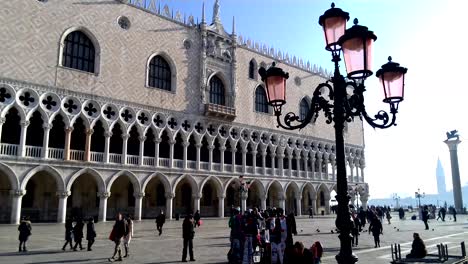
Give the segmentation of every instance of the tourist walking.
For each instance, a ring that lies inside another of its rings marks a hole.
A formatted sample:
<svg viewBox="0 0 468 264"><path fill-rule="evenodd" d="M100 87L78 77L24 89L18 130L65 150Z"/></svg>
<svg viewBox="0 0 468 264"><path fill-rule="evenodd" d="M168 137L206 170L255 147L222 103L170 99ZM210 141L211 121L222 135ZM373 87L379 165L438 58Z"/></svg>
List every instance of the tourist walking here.
<svg viewBox="0 0 468 264"><path fill-rule="evenodd" d="M454 207L452 207L452 213L454 220L455 223L457 220L456 216L457 214L456 208Z"/></svg>
<svg viewBox="0 0 468 264"><path fill-rule="evenodd" d="M200 220L201 218L199 210L197 210L193 216L194 223L194 227L198 227L197 226L199 227L201 225Z"/></svg>
<svg viewBox="0 0 468 264"><path fill-rule="evenodd" d="M446 208L445 207L441 207L439 212L441 213L443 223L445 220L446 212Z"/></svg>
<svg viewBox="0 0 468 264"><path fill-rule="evenodd" d="M359 217L355 216L357 215L352 215L352 216L354 220L353 222L354 222L351 232L352 236L352 246L358 246L358 238L360 234L360 226L361 226Z"/></svg>
<svg viewBox="0 0 468 264"><path fill-rule="evenodd" d="M190 259L190 261L195 261L194 257L193 248L193 240L195 232L194 229L194 221L193 216L190 214L185 217L182 227L183 229L183 245L182 262L187 262L187 250L188 248Z"/></svg>
<svg viewBox="0 0 468 264"><path fill-rule="evenodd" d="M375 215L371 222L369 228L369 233L371 233L371 231L374 238L375 248L380 247L380 235L383 234L383 229L382 224L378 217L376 216Z"/></svg>
<svg viewBox="0 0 468 264"><path fill-rule="evenodd" d="M165 222L165 218L164 211L162 210L160 210L160 214L156 217L156 221L155 219L157 229L159 233L159 237L162 233L162 229Z"/></svg>
<svg viewBox="0 0 468 264"><path fill-rule="evenodd" d="M313 218L313 209L311 206L309 209L309 218Z"/></svg>
<svg viewBox="0 0 468 264"><path fill-rule="evenodd" d="M77 251L78 244L80 248L80 250L82 250L84 249L82 245L82 240L84 236L83 232L84 224L83 220L80 217L73 228L73 233L75 244L75 245L73 248L74 251Z"/></svg>
<svg viewBox="0 0 468 264"><path fill-rule="evenodd" d="M323 249L322 245L319 241L315 241L312 246L311 249L314 261L312 263L316 264L320 264L321 262L321 258L323 254Z"/></svg>
<svg viewBox="0 0 468 264"><path fill-rule="evenodd" d="M406 258L424 258L427 254L426 246L425 245L423 241L420 237L418 233L414 233L413 236L414 239L412 243L412 248L410 254L407 255Z"/></svg>
<svg viewBox="0 0 468 264"><path fill-rule="evenodd" d="M121 250L121 245L122 237L126 234L126 230L127 226L123 217L121 213L118 213L116 219L115 223L111 232L109 239L113 241L115 244L114 252L111 258L107 260L111 262L116 261L122 261ZM117 259L115 258L118 253L118 257Z"/></svg>
<svg viewBox="0 0 468 264"><path fill-rule="evenodd" d="M388 222L389 226L391 223L390 219L392 218L390 213L390 209L389 208L386 212L386 218Z"/></svg>
<svg viewBox="0 0 468 264"><path fill-rule="evenodd" d="M129 257L129 244L133 236L133 222L130 216L130 215L127 214L126 219L125 217L126 225L127 225L126 232L123 239L124 243L125 255L122 257L126 258Z"/></svg>
<svg viewBox="0 0 468 264"><path fill-rule="evenodd" d="M404 210L401 206L398 211L399 212L399 216L400 220L403 220L405 215L405 214Z"/></svg>
<svg viewBox="0 0 468 264"><path fill-rule="evenodd" d="M32 233L31 234L32 227L28 217L23 217L18 228L19 234L19 252L24 251L22 252L27 252L26 243L29 237Z"/></svg>
<svg viewBox="0 0 468 264"><path fill-rule="evenodd" d="M73 221L71 218L67 218L65 222L65 243L62 248L63 252L64 251L66 250L66 246L69 245L71 251L73 248Z"/></svg>
<svg viewBox="0 0 468 264"><path fill-rule="evenodd" d="M92 251L92 245L94 244L96 235L95 227L94 222L94 218L92 217L90 217L86 225L87 227L87 231L86 238L88 242L87 246L87 250L90 251Z"/></svg>
<svg viewBox="0 0 468 264"><path fill-rule="evenodd" d="M429 213L427 205L426 204L423 208L422 215L422 221L423 221L425 225L425 229L428 230L429 230L428 221L429 217Z"/></svg>

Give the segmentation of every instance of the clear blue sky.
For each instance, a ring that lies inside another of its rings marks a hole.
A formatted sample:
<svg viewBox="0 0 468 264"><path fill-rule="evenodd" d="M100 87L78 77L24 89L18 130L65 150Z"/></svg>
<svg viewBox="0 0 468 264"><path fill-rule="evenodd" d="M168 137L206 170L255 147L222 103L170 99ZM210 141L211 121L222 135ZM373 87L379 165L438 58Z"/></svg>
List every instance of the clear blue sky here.
<svg viewBox="0 0 468 264"><path fill-rule="evenodd" d="M466 63L468 59L465 43L468 22L465 11L468 6L468 2L451 0L341 0L335 2L336 6L350 13L349 27L353 18L358 18L361 25L368 26L378 37L374 47L374 72L386 62L389 55L397 62L408 68L405 99L400 105L397 121L398 126L384 130L374 130L365 123L366 161L365 177L371 188L371 198L387 198L393 193L397 193L402 197L413 194L419 188L427 193L435 193L437 189L435 172L439 156L445 169L448 189L451 189L451 173L448 149L442 141L446 138L445 132L455 129L459 129L462 142L459 146L459 155L461 179L462 184L466 184L468 180L465 163L468 159L468 146L464 136L468 133L467 103ZM324 50L323 32L318 23L319 16L330 7L331 1L315 0L220 0L221 19L226 30L230 32L232 25L232 16L236 18L236 30L238 34L304 59L330 70L332 66L330 54ZM387 105L381 103L382 94L376 77L372 76L366 83L366 107L371 115L381 109L387 110ZM167 5L173 9L201 19L202 0L160 0L161 6ZM213 0L205 1L207 21L211 23Z"/></svg>

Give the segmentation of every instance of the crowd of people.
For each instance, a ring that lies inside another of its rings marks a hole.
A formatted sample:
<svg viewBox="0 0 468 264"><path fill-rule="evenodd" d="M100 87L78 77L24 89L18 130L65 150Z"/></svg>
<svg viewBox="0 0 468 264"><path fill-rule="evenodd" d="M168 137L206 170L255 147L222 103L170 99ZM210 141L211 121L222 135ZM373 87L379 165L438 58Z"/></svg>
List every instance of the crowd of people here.
<svg viewBox="0 0 468 264"><path fill-rule="evenodd" d="M228 225L230 229L230 249L227 255L229 263L237 264L264 263L280 264L287 263L320 263L323 252L322 244L317 240L308 248L300 241L294 241L294 237L297 233L296 222L294 213L285 214L283 208L272 208L265 210L251 209L241 212L240 208L232 207ZM372 206L367 209L350 207L352 246L358 246L360 233L368 231L373 236L375 248L380 247L380 237L383 233L383 224L384 218L391 225L391 208L384 206ZM87 219L79 218L67 218L65 224L65 242L61 250L66 250L68 245L72 251L85 250L82 244L85 224L86 229L87 250L91 251L97 235L93 217ZM109 261L120 261L130 255L129 245L133 235L133 222L131 216L118 213L109 238L114 244L114 252ZM195 228L202 225L200 212L197 210L194 214L190 213L186 215L182 224L182 233L183 243L182 262L187 262L187 252L191 261L195 261L193 249L193 240L195 236ZM26 243L32 232L31 222L27 217L23 217L18 228L19 234L19 252L27 251ZM425 254L425 245L418 233L413 234L414 239L411 252L406 258L423 258ZM425 223L425 230L429 229L428 222L430 218L435 219L434 207L425 205L420 209L420 219ZM155 219L157 235L161 236L166 219L163 209ZM437 220L445 221L447 208L440 207ZM448 212L452 214L454 222L456 220L456 209L449 206ZM405 212L402 208L398 208L399 219L405 219ZM125 253L122 257L122 244ZM368 223L368 230L363 230ZM338 229L334 230L339 233Z"/></svg>

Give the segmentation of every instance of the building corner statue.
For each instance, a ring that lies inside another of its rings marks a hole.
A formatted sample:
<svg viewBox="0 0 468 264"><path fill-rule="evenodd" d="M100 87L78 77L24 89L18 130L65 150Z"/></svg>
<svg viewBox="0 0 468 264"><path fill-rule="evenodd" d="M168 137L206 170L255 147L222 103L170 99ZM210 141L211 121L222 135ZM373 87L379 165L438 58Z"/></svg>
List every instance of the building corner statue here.
<svg viewBox="0 0 468 264"><path fill-rule="evenodd" d="M463 206L460 176L458 159L457 146L462 142L459 138L458 132L457 130L453 130L446 133L447 139L443 142L447 144L449 149L451 162L453 188L454 202L455 209L459 212L463 212Z"/></svg>
<svg viewBox="0 0 468 264"><path fill-rule="evenodd" d="M219 24L221 23L220 16L220 9L219 0L216 0L214 4L213 11L213 15L212 24Z"/></svg>

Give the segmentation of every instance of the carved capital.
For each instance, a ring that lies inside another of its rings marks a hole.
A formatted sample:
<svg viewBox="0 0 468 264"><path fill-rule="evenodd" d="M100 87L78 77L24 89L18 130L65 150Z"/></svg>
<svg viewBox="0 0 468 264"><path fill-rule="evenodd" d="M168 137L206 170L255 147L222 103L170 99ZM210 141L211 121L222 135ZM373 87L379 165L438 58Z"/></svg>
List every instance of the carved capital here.
<svg viewBox="0 0 468 264"><path fill-rule="evenodd" d="M105 199L109 198L111 194L111 192L99 192L97 193L98 197Z"/></svg>
<svg viewBox="0 0 468 264"><path fill-rule="evenodd" d="M218 195L218 199L225 199L226 197L226 195L224 194L220 194L222 195Z"/></svg>
<svg viewBox="0 0 468 264"><path fill-rule="evenodd" d="M65 130L66 133L70 133L71 134L74 129L72 126L70 127L66 127Z"/></svg>
<svg viewBox="0 0 468 264"><path fill-rule="evenodd" d="M25 195L26 194L26 190L23 190L19 189L17 190L10 190L10 194L15 197L20 197Z"/></svg>
<svg viewBox="0 0 468 264"><path fill-rule="evenodd" d="M189 146L190 146L190 142L185 142L185 140L182 144L183 147L186 148Z"/></svg>
<svg viewBox="0 0 468 264"><path fill-rule="evenodd" d="M201 148L202 146L203 145L198 143L196 144L195 145L196 148Z"/></svg>
<svg viewBox="0 0 468 264"><path fill-rule="evenodd" d="M138 138L140 142L144 142L146 140L146 136L139 136Z"/></svg>
<svg viewBox="0 0 468 264"><path fill-rule="evenodd" d="M94 133L94 130L92 129L87 129L86 132L87 135L90 136Z"/></svg>
<svg viewBox="0 0 468 264"><path fill-rule="evenodd" d="M0 120L0 124L1 124L5 123L6 119L5 117L1 117Z"/></svg>
<svg viewBox="0 0 468 264"><path fill-rule="evenodd" d="M20 124L22 127L26 127L29 126L30 122L28 121L21 121Z"/></svg>
<svg viewBox="0 0 468 264"><path fill-rule="evenodd" d="M143 198L145 196L145 192L141 192L139 193L134 193L134 197L137 198Z"/></svg>
<svg viewBox="0 0 468 264"><path fill-rule="evenodd" d="M56 195L60 198L58 199L62 198L60 199L66 198L71 195L71 192L69 191L59 191L61 192L56 192Z"/></svg>
<svg viewBox="0 0 468 264"><path fill-rule="evenodd" d="M165 198L168 199L172 199L176 196L172 193L165 193Z"/></svg>
<svg viewBox="0 0 468 264"><path fill-rule="evenodd" d="M176 144L176 140L171 139L167 142L171 145L175 145Z"/></svg>
<svg viewBox="0 0 468 264"><path fill-rule="evenodd" d="M209 145L208 148L211 152L215 147L214 145Z"/></svg>
<svg viewBox="0 0 468 264"><path fill-rule="evenodd" d="M42 127L43 127L44 130L48 130L52 129L53 125L52 124L44 123Z"/></svg>
<svg viewBox="0 0 468 264"><path fill-rule="evenodd" d="M160 138L155 138L154 141L154 143L158 144L161 143L162 139Z"/></svg>
<svg viewBox="0 0 468 264"><path fill-rule="evenodd" d="M104 134L105 137L108 138L112 137L113 133L109 131L105 131Z"/></svg>
<svg viewBox="0 0 468 264"><path fill-rule="evenodd" d="M131 136L128 134L122 134L121 137L123 140L129 140L127 139Z"/></svg>
<svg viewBox="0 0 468 264"><path fill-rule="evenodd" d="M224 152L226 149L226 147L224 146L222 146L218 149L222 152Z"/></svg>

